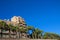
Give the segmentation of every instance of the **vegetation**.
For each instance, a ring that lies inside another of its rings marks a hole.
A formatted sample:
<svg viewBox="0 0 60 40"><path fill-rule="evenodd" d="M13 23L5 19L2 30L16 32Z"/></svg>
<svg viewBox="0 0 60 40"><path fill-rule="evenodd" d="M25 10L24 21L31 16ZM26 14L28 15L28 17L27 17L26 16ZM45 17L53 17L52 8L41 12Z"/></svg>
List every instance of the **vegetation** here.
<svg viewBox="0 0 60 40"><path fill-rule="evenodd" d="M25 37L27 37L27 38L38 39L60 39L60 35L53 33L45 32L45 33L41 30L37 28L35 28L31 26L24 27L20 26L22 27L16 26L14 26L10 24L8 26L4 21L0 21L0 26L1 34L0 32L1 36L2 39L3 34L3 30L7 31L8 29L9 33L9 37L11 38L11 32L15 32L16 34L16 39L17 37L22 38L22 34L25 33L27 35L28 33L29 35ZM32 33L30 34L29 31L30 29ZM18 36L18 34L19 34L19 35ZM28 36L29 36L30 37L28 37Z"/></svg>

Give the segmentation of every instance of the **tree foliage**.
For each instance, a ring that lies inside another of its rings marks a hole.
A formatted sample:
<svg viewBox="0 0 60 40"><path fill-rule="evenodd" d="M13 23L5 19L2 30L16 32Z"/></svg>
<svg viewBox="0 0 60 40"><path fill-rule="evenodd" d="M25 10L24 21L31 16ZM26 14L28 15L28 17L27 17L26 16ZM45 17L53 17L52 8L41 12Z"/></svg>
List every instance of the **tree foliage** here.
<svg viewBox="0 0 60 40"><path fill-rule="evenodd" d="M0 24L1 34L2 37L2 30L9 30L9 35L11 35L11 32L10 31L18 33L19 31L21 35L21 33L26 33L27 35L27 32L29 35L27 36L30 36L30 38L41 39L60 39L60 35L54 33L46 32L45 33L41 30L37 28L35 28L32 26L23 27L22 25L22 27L16 26L10 25L12 24L7 25L5 22L0 20ZM32 33L30 34L28 33L29 31L30 30L32 30Z"/></svg>

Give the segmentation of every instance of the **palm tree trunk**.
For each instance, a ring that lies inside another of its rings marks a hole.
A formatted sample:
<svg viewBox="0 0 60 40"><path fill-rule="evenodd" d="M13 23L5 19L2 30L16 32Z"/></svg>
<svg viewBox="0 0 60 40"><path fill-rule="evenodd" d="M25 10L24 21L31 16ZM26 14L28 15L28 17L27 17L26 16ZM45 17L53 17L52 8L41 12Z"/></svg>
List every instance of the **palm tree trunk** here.
<svg viewBox="0 0 60 40"><path fill-rule="evenodd" d="M22 35L23 33L21 31L21 38L23 38Z"/></svg>
<svg viewBox="0 0 60 40"><path fill-rule="evenodd" d="M16 32L16 39L17 37L17 30Z"/></svg>
<svg viewBox="0 0 60 40"><path fill-rule="evenodd" d="M3 29L1 29L1 39L3 35L2 33Z"/></svg>
<svg viewBox="0 0 60 40"><path fill-rule="evenodd" d="M41 40L42 38L42 33L41 35Z"/></svg>
<svg viewBox="0 0 60 40"><path fill-rule="evenodd" d="M20 38L22 38L22 33L20 31Z"/></svg>
<svg viewBox="0 0 60 40"><path fill-rule="evenodd" d="M38 34L38 38L39 40L39 36Z"/></svg>
<svg viewBox="0 0 60 40"><path fill-rule="evenodd" d="M18 31L16 31L16 36L17 40L19 40Z"/></svg>
<svg viewBox="0 0 60 40"><path fill-rule="evenodd" d="M11 30L9 28L9 38L11 38Z"/></svg>
<svg viewBox="0 0 60 40"><path fill-rule="evenodd" d="M34 39L33 33L32 35L32 39Z"/></svg>
<svg viewBox="0 0 60 40"><path fill-rule="evenodd" d="M18 31L16 29L16 38L18 38Z"/></svg>
<svg viewBox="0 0 60 40"><path fill-rule="evenodd" d="M36 38L36 33L35 35L35 40Z"/></svg>
<svg viewBox="0 0 60 40"><path fill-rule="evenodd" d="M20 31L19 33L19 39L20 37Z"/></svg>

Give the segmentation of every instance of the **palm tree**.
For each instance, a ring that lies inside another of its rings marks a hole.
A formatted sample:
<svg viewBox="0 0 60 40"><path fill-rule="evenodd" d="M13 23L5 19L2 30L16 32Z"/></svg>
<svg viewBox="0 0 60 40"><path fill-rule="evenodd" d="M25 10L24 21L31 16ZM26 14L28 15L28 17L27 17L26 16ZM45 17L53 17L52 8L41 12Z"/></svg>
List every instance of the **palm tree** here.
<svg viewBox="0 0 60 40"><path fill-rule="evenodd" d="M16 38L18 38L18 33L19 27L17 26L12 26L11 30L13 31L11 32L16 32Z"/></svg>
<svg viewBox="0 0 60 40"><path fill-rule="evenodd" d="M10 39L11 37L11 31L13 26L10 24L8 24L9 36Z"/></svg>
<svg viewBox="0 0 60 40"><path fill-rule="evenodd" d="M42 30L38 30L38 40L39 38L42 39L43 37L43 31Z"/></svg>
<svg viewBox="0 0 60 40"><path fill-rule="evenodd" d="M43 31L38 29L37 27L33 32L32 34L34 34L34 37L35 39L42 38L42 35Z"/></svg>
<svg viewBox="0 0 60 40"><path fill-rule="evenodd" d="M56 34L47 32L44 34L44 39L56 39L60 38L60 36Z"/></svg>
<svg viewBox="0 0 60 40"><path fill-rule="evenodd" d="M34 40L34 37L32 33L31 36L29 32L31 30L33 34L34 29L34 27L32 26L27 26L27 28L29 36L33 38Z"/></svg>
<svg viewBox="0 0 60 40"><path fill-rule="evenodd" d="M43 37L44 39L48 39L51 38L49 33L45 32Z"/></svg>
<svg viewBox="0 0 60 40"><path fill-rule="evenodd" d="M3 29L5 29L7 24L3 21L0 20L0 26L1 32L1 36L2 38L2 33Z"/></svg>
<svg viewBox="0 0 60 40"><path fill-rule="evenodd" d="M16 36L17 39L18 37L18 33L19 27L17 26L15 26Z"/></svg>
<svg viewBox="0 0 60 40"><path fill-rule="evenodd" d="M25 34L27 33L27 28L25 28L22 26L23 27L19 27L19 31L21 34L20 38L21 36L22 38L22 33L26 33Z"/></svg>
<svg viewBox="0 0 60 40"><path fill-rule="evenodd" d="M11 31L14 33L16 33L16 27L14 26L12 26ZM14 36L14 35L13 34L13 36Z"/></svg>
<svg viewBox="0 0 60 40"><path fill-rule="evenodd" d="M59 39L60 37L60 35L54 33L50 33L50 35L52 38L53 39Z"/></svg>

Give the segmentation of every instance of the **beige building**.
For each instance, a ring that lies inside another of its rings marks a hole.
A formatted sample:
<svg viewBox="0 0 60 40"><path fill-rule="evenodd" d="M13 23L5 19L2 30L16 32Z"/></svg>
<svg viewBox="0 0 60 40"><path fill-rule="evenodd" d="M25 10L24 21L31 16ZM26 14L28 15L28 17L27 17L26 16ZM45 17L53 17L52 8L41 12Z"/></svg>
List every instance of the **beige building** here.
<svg viewBox="0 0 60 40"><path fill-rule="evenodd" d="M19 16L13 16L11 19L11 23L14 25L25 26L26 26L26 24L23 18Z"/></svg>
<svg viewBox="0 0 60 40"><path fill-rule="evenodd" d="M4 21L8 24L12 24L14 26L21 26L26 27L26 24L23 18L19 16L13 16L10 21L9 19L7 20L5 19Z"/></svg>

